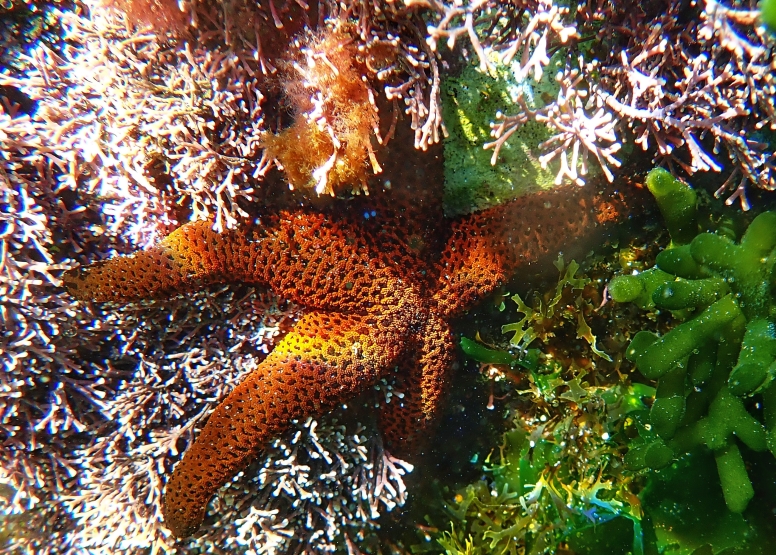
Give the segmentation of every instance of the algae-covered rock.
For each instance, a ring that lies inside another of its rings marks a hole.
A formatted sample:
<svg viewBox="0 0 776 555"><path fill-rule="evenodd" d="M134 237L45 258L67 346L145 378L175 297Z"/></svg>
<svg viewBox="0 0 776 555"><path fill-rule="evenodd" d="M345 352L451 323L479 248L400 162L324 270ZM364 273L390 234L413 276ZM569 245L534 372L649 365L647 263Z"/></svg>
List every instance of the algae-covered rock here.
<svg viewBox="0 0 776 555"><path fill-rule="evenodd" d="M528 122L514 133L500 150L498 160L492 163L493 150L485 150L484 145L491 141L491 124L499 113L512 113L516 108L515 101L521 93L534 108L544 105L543 98L555 98L559 89L554 79L557 61L552 60L541 81L537 82L527 78L520 79L516 74L517 64L503 65L494 54L492 71L486 73L473 61L463 69L459 76L446 78L442 89L443 115L448 134L444 144L445 168L445 211L450 215L467 213L505 202L529 192L553 187L557 169L551 166L543 170L536 154L538 145L551 137L544 123Z"/></svg>

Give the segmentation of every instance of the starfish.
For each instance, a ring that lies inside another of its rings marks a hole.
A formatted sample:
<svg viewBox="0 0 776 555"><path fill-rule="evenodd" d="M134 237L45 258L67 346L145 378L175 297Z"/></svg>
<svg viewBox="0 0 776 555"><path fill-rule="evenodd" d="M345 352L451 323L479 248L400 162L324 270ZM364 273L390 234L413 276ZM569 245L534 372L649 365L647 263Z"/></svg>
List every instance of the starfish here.
<svg viewBox="0 0 776 555"><path fill-rule="evenodd" d="M222 400L172 473L164 494L163 512L166 525L179 538L195 533L203 520L206 505L217 490L251 461L266 443L286 430L292 419L318 415L354 397L391 371L406 396L380 407L379 424L385 441L394 451L409 452L430 430L440 405L456 351L449 322L465 312L524 267L544 256L553 256L572 239L590 235L590 229L616 216L619 200L595 194L588 186L523 197L504 205L444 223L446 228L436 239L442 247L437 257L422 247L434 242L395 206L357 203L337 215L303 209L266 214L234 230L215 233L211 222L199 221L182 225L153 248L66 272L63 282L71 295L81 300L125 302L176 295L213 283L241 282L265 287L307 309L295 326L259 365Z"/></svg>

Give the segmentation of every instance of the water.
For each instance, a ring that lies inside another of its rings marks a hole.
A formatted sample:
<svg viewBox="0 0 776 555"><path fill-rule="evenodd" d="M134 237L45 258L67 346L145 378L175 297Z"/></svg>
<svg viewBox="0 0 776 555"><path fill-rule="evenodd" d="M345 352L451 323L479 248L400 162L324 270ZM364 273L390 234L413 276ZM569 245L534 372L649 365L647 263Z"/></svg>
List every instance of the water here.
<svg viewBox="0 0 776 555"><path fill-rule="evenodd" d="M741 242L750 223L773 204L774 40L753 2L525 3L302 2L288 1L181 3L162 0L28 4L11 0L0 8L0 198L2 354L0 432L0 550L11 553L201 553L653 553L769 552L774 532L771 441L773 337L752 332L774 312L770 287L744 291L746 283L771 283L775 227L766 215ZM672 311L652 300L650 281L635 302L614 302L606 290L614 275L644 276L664 248L683 248L644 185L646 173L658 164L697 191L697 216L679 211L683 224L729 238L692 276L672 271L664 280L722 277L742 312L702 337L696 325L710 303ZM663 377L649 380L640 373L639 348L624 354L639 330L694 344ZM745 393L731 394L726 381L739 360L742 343L756 343L761 380Z"/></svg>

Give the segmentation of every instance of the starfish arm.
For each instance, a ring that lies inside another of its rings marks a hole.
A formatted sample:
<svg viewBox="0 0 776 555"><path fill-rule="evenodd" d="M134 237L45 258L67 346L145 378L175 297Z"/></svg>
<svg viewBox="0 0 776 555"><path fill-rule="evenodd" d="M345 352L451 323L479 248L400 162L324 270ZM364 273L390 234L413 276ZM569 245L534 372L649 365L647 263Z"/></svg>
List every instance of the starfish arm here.
<svg viewBox="0 0 776 555"><path fill-rule="evenodd" d="M401 252L395 244L386 255L373 245L372 238L349 221L335 221L321 214L299 211L265 218L262 225L249 225L221 233L213 232L209 222L191 222L180 227L151 249L97 263L64 273L63 280L66 289L78 300L129 302L144 299L163 298L190 291L211 283L243 282L268 286L281 297L308 307L327 310L364 312L399 303L413 286L393 265Z"/></svg>
<svg viewBox="0 0 776 555"><path fill-rule="evenodd" d="M164 522L177 537L185 537L197 530L203 519L206 505L217 490L250 462L265 443L286 430L292 419L321 414L369 387L396 359L403 345L397 342L397 336L407 332L391 317L381 319L374 316L348 316L314 311L304 315L294 328L253 372L231 392L212 414L196 440L175 468L166 489L163 506Z"/></svg>
<svg viewBox="0 0 776 555"><path fill-rule="evenodd" d="M513 201L463 218L454 223L452 233L437 267L440 282L433 299L445 317L457 316L494 291L497 287L513 277L519 268L537 262L540 258L555 257L579 239L592 236L591 230L603 223L607 223L623 218L622 201L617 197L605 198L589 187L564 187L553 191L524 196Z"/></svg>
<svg viewBox="0 0 776 555"><path fill-rule="evenodd" d="M440 311L448 317L458 315L487 296L501 284L506 281L510 254L497 248L498 244L490 235L493 230L489 227L494 224L493 218L486 217L490 210L457 222L439 264L439 286L434 295L434 300Z"/></svg>
<svg viewBox="0 0 776 555"><path fill-rule="evenodd" d="M408 351L415 350L417 356L408 360L399 367L394 389L404 396L392 395L390 401L382 404L379 422L383 437L390 450L396 454L416 453L425 441L429 437L449 382L449 373L453 362L455 350L452 333L447 323L437 316L430 315Z"/></svg>
<svg viewBox="0 0 776 555"><path fill-rule="evenodd" d="M142 299L163 298L211 283L241 280L260 284L264 276L252 271L261 253L261 241L253 240L251 230L243 230L217 233L212 230L210 222L199 221L186 224L174 231L153 248L130 255L118 257L66 272L63 277L63 283L72 296L80 300L129 302Z"/></svg>

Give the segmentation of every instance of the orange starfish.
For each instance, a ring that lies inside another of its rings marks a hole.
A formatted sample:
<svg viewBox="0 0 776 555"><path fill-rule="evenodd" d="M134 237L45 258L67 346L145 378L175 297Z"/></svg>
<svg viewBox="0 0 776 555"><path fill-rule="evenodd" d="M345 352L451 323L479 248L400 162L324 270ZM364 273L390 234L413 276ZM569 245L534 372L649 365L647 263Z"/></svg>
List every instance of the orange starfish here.
<svg viewBox="0 0 776 555"><path fill-rule="evenodd" d="M589 188L576 188L524 197L503 206L453 221L439 241L444 246L438 259L421 254L422 246L430 241L395 209L383 207L365 212L350 210L336 217L304 210L282 211L230 232L214 233L209 222L193 222L180 227L152 249L91 265L64 275L65 286L76 299L124 302L179 294L210 283L242 282L269 287L278 295L308 308L303 317L258 367L222 401L174 471L166 489L163 510L166 524L176 536L185 537L199 529L207 503L217 490L248 463L269 440L286 430L291 419L321 414L372 386L380 377L395 370L404 398L381 407L380 424L385 441L395 450L408 451L428 430L438 409L455 353L449 322L510 278L520 266L535 262L542 255L553 256L573 238L589 235L589 229L611 219L620 202L595 197Z"/></svg>

